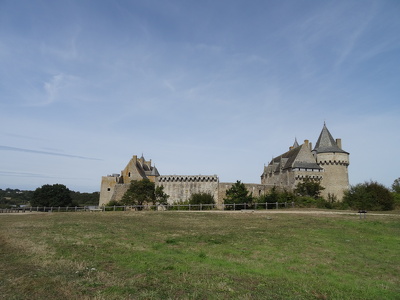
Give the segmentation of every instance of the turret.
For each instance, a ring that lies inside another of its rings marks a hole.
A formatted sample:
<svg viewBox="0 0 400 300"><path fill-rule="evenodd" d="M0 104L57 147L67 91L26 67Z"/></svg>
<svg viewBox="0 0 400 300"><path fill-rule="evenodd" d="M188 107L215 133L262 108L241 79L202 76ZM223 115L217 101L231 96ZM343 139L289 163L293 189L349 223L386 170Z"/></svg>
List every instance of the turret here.
<svg viewBox="0 0 400 300"><path fill-rule="evenodd" d="M315 147L312 151L318 165L324 169L323 179L321 184L325 189L322 193L323 197L333 196L342 201L344 191L349 188L348 170L349 162L349 153L343 150L341 139L334 139L324 123L324 125Z"/></svg>

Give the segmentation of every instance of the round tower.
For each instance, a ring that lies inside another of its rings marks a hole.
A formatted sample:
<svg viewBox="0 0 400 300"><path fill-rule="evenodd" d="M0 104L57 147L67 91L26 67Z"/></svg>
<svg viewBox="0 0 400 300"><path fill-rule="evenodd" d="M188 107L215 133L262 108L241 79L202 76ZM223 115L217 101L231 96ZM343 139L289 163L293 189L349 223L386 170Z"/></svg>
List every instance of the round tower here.
<svg viewBox="0 0 400 300"><path fill-rule="evenodd" d="M326 199L333 197L340 201L342 200L344 193L349 187L348 167L349 165L349 153L343 150L342 147L341 139L334 139L327 128L325 122L315 147L312 151L318 165L324 169L321 185L325 188L322 192L322 196Z"/></svg>

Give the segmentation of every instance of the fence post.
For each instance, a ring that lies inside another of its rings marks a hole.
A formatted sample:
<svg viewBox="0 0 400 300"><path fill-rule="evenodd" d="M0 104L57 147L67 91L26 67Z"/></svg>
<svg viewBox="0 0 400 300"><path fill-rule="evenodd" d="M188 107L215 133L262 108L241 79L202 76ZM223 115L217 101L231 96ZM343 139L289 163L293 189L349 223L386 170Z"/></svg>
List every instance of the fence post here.
<svg viewBox="0 0 400 300"><path fill-rule="evenodd" d="M191 209L191 204L189 202L189 212Z"/></svg>
<svg viewBox="0 0 400 300"><path fill-rule="evenodd" d="M280 208L278 206L278 202L276 202L276 209Z"/></svg>
<svg viewBox="0 0 400 300"><path fill-rule="evenodd" d="M113 207L113 211L115 211L115 204Z"/></svg>
<svg viewBox="0 0 400 300"><path fill-rule="evenodd" d="M294 208L294 202L292 200L292 208Z"/></svg>
<svg viewBox="0 0 400 300"><path fill-rule="evenodd" d="M244 210L246 210L246 203L244 203Z"/></svg>
<svg viewBox="0 0 400 300"><path fill-rule="evenodd" d="M265 209L268 209L268 203L266 201L265 205Z"/></svg>
<svg viewBox="0 0 400 300"><path fill-rule="evenodd" d="M200 212L202 209L202 203L200 203Z"/></svg>
<svg viewBox="0 0 400 300"><path fill-rule="evenodd" d="M60 212L60 205L58 208L58 212Z"/></svg>
<svg viewBox="0 0 400 300"><path fill-rule="evenodd" d="M236 206L234 202L233 204L234 212L235 210L235 206Z"/></svg>

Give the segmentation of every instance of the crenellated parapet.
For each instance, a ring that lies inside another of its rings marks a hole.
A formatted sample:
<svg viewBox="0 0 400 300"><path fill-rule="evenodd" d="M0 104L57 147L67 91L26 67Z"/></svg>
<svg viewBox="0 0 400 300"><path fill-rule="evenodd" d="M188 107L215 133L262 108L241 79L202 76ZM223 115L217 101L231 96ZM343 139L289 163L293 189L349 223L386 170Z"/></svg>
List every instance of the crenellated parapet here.
<svg viewBox="0 0 400 300"><path fill-rule="evenodd" d="M319 165L321 166L328 165L340 165L347 166L349 165L349 161L347 160L338 160L340 161L336 160L325 160L323 161L319 161Z"/></svg>
<svg viewBox="0 0 400 300"><path fill-rule="evenodd" d="M322 175L296 175L295 178L295 180L300 180L304 181L305 180L320 181L324 178L323 177Z"/></svg>
<svg viewBox="0 0 400 300"><path fill-rule="evenodd" d="M344 166L346 167L350 165L349 155L347 152L343 152L339 153L332 152L330 153L317 153L315 154L317 163L322 167L333 166Z"/></svg>
<svg viewBox="0 0 400 300"><path fill-rule="evenodd" d="M211 175L187 175L189 176L181 175L167 175L163 176L159 176L156 180L160 183L165 182L212 182L218 182L218 176L214 175L210 176Z"/></svg>

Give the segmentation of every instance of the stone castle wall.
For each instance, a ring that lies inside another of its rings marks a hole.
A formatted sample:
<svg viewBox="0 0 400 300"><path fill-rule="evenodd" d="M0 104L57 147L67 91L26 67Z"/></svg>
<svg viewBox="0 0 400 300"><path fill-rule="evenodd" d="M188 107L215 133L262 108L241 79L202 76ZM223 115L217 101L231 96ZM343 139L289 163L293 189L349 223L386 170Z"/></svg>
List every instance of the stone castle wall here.
<svg viewBox="0 0 400 300"><path fill-rule="evenodd" d="M119 175L111 175L109 176L103 176L102 179L100 192L100 196L99 205L104 205L110 202L114 194L115 187L118 183L119 179Z"/></svg>
<svg viewBox="0 0 400 300"><path fill-rule="evenodd" d="M130 187L130 183L126 183L122 184L119 184L115 186L114 192L111 198L111 201L117 201L121 200L123 196L129 188Z"/></svg>
<svg viewBox="0 0 400 300"><path fill-rule="evenodd" d="M224 199L226 195L226 191L232 187L235 183L219 182L218 176L214 175L205 176L203 175L195 176L172 175L168 176L159 176L156 182L156 186L164 186L164 192L169 195L168 202L170 204L181 202L188 201L193 194L200 193L206 193L211 194L214 198L216 203L219 207L224 203ZM118 177L107 176L109 177L103 177L102 184L102 191L99 205L105 205L111 201L116 201L120 200L128 189L130 184L126 183L118 183ZM266 194L272 189L273 185L255 184L244 184L253 197L258 197Z"/></svg>
<svg viewBox="0 0 400 300"><path fill-rule="evenodd" d="M258 197L266 194L272 189L273 185L257 184L252 184L244 183L246 189L250 192L252 196L256 198ZM216 198L216 203L218 204L222 204L224 203L223 199L224 199L226 195L226 191L232 187L235 183L220 182L218 188L218 202Z"/></svg>
<svg viewBox="0 0 400 300"><path fill-rule="evenodd" d="M218 196L218 186L219 180L216 175L204 176L205 175L192 176L172 175L167 176L161 176L157 177L156 186L164 186L164 192L169 195L168 203L173 204L173 203L187 201L193 194L198 193L208 193L214 196L214 199L217 200Z"/></svg>

